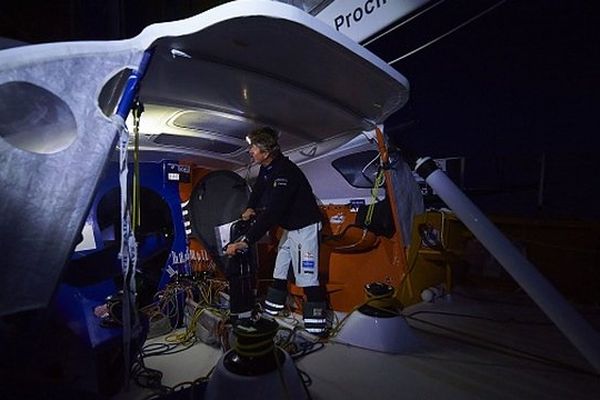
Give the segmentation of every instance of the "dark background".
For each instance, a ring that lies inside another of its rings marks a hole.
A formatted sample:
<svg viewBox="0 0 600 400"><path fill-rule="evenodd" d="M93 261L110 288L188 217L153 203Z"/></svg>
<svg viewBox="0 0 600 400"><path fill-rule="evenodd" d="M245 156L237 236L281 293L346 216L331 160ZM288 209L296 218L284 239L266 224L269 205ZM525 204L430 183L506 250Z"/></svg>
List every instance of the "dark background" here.
<svg viewBox="0 0 600 400"><path fill-rule="evenodd" d="M598 128L600 73L599 9L595 2L546 0L540 1L509 1L440 41L394 65L411 83L411 102L388 122L387 131L417 153L439 157L466 156L465 184L470 196L487 212L547 218L573 218L598 220L599 183ZM381 43L375 42L369 48L386 60L392 60L450 29L498 1L447 1L427 18L420 18L410 27ZM543 159L545 167L542 202L538 198ZM411 121L412 125L402 130L402 124Z"/></svg>
<svg viewBox="0 0 600 400"><path fill-rule="evenodd" d="M598 136L600 73L600 12L596 1L508 0L486 14L430 46L394 64L395 68L407 77L411 85L411 98L407 106L387 120L386 129L398 146L420 156L447 157L466 157L464 185L469 196L487 212L541 218L569 218L600 221ZM4 1L0 7L0 36L31 43L71 40L100 40L128 38L137 35L147 24L184 18L224 2L220 1L163 0L43 1ZM426 13L366 47L389 62L436 38L501 1L499 0L447 0Z"/></svg>

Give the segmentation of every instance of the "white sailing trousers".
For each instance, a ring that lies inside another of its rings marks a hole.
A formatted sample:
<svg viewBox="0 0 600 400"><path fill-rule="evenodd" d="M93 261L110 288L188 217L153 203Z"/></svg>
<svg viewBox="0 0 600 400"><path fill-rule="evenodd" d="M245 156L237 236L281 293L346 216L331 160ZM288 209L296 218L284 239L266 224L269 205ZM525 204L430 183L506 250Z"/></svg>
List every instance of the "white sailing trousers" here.
<svg viewBox="0 0 600 400"><path fill-rule="evenodd" d="M303 287L318 286L319 242L320 223L315 223L297 230L284 231L279 243L273 276L276 279L287 280L290 263L295 276L295 282L298 287Z"/></svg>

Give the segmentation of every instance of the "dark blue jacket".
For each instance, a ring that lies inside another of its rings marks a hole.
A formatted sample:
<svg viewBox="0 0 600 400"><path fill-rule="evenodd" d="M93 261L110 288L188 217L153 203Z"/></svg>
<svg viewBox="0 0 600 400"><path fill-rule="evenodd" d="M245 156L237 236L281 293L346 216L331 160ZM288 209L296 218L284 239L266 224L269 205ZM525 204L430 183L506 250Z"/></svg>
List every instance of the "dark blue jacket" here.
<svg viewBox="0 0 600 400"><path fill-rule="evenodd" d="M320 221L322 217L311 187L306 177L298 167L286 157L280 154L267 166L261 166L257 179L253 187L253 191L246 207L258 210L264 207L264 211L258 213L255 224L247 232L246 237L249 243L257 242L271 227L279 226L287 230L299 229Z"/></svg>

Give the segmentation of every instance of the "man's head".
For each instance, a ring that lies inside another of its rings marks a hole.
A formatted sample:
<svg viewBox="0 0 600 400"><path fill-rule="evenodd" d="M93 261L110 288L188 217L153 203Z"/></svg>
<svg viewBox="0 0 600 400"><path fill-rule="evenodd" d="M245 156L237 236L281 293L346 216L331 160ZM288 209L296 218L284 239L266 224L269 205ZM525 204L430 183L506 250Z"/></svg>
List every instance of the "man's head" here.
<svg viewBox="0 0 600 400"><path fill-rule="evenodd" d="M279 151L278 136L278 132L272 128L268 127L263 127L253 131L245 138L250 145L249 152L255 162L264 165L268 165L273 158Z"/></svg>

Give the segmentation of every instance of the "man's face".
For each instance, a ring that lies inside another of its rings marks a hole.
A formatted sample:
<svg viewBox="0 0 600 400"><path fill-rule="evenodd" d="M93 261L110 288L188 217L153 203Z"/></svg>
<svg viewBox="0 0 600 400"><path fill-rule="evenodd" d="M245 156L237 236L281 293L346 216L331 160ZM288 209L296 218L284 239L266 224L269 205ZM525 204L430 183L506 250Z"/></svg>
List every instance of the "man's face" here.
<svg viewBox="0 0 600 400"><path fill-rule="evenodd" d="M249 153L255 163L260 164L262 165L269 156L269 153L261 149L254 144L249 147Z"/></svg>

